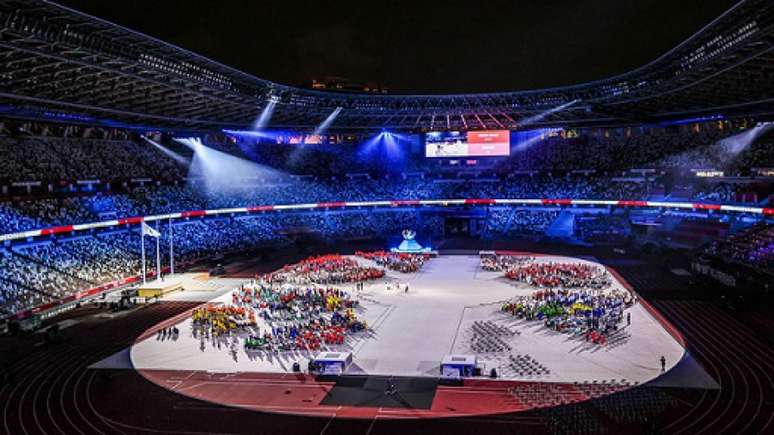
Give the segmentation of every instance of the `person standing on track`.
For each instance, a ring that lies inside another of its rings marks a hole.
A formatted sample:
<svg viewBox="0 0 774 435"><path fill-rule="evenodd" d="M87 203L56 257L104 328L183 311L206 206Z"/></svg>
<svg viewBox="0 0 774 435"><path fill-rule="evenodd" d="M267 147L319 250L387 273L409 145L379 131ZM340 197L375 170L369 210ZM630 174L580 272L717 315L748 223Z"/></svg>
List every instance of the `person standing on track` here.
<svg viewBox="0 0 774 435"><path fill-rule="evenodd" d="M390 376L387 380L387 384L385 390L385 395L390 396L394 395L396 393L397 389L393 381L393 376Z"/></svg>

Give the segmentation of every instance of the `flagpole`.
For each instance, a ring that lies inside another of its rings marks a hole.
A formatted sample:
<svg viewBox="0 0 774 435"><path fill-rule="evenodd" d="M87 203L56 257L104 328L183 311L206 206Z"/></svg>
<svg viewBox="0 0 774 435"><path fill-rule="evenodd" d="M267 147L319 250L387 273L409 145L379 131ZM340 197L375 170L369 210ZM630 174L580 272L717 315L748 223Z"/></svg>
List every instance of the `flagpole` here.
<svg viewBox="0 0 774 435"><path fill-rule="evenodd" d="M146 284L146 273L145 254L144 233L141 223L141 232L140 230L141 238L141 254L142 260L141 258L142 270L142 276L143 284Z"/></svg>
<svg viewBox="0 0 774 435"><path fill-rule="evenodd" d="M157 280L161 280L161 276L160 253L160 232L156 237L157 244L156 249L156 269L157 271L156 276ZM157 232L159 229L159 221L156 221L156 226Z"/></svg>
<svg viewBox="0 0 774 435"><path fill-rule="evenodd" d="M174 261L173 242L172 219L171 217L169 220L169 245L170 267L170 274L174 274Z"/></svg>

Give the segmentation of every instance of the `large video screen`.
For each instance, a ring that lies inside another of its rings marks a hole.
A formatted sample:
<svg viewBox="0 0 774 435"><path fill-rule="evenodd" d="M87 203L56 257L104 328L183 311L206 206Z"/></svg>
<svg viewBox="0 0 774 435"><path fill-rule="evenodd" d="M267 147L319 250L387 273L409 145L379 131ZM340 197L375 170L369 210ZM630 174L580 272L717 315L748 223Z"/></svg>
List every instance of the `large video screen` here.
<svg viewBox="0 0 774 435"><path fill-rule="evenodd" d="M486 130L480 131L457 132L453 131L441 132L430 132L426 133L425 153L426 157L435 158L474 157L508 156L510 152L510 132L506 130Z"/></svg>

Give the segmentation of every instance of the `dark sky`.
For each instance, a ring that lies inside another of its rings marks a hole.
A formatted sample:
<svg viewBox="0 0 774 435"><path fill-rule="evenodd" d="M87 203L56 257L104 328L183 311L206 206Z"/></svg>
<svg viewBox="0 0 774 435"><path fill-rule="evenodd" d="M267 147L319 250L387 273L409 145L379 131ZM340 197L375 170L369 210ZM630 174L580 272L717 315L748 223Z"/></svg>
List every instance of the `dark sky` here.
<svg viewBox="0 0 774 435"><path fill-rule="evenodd" d="M384 84L394 93L474 92L520 90L579 83L629 71L652 60L672 48L733 5L735 0L541 0L393 1L389 0L350 2L331 0L306 1L242 0L60 0L62 4L165 40L262 78L285 84L302 84L314 77L339 76Z"/></svg>

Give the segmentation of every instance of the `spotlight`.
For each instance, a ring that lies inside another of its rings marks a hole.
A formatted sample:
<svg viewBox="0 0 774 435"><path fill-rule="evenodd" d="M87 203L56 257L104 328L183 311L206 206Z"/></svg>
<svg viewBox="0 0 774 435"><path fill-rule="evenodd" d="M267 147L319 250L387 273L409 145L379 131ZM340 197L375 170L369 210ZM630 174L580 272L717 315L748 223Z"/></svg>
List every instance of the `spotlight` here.
<svg viewBox="0 0 774 435"><path fill-rule="evenodd" d="M270 120L276 105L279 100L277 96L272 96L269 100L259 116L253 124L252 129L254 131L258 131L266 127Z"/></svg>
<svg viewBox="0 0 774 435"><path fill-rule="evenodd" d="M187 166L192 162L181 155L165 147L159 143L154 141L149 138L142 136L144 140L154 146L164 154L172 159L176 162L184 166Z"/></svg>
<svg viewBox="0 0 774 435"><path fill-rule="evenodd" d="M329 114L327 118L316 127L312 134L320 136L325 133L330 126L335 120L339 114L343 109L342 107L336 107L331 114Z"/></svg>
<svg viewBox="0 0 774 435"><path fill-rule="evenodd" d="M511 147L511 152L514 153L524 151L530 148L534 145L540 142L553 133L562 131L562 128L550 128L548 129L541 129L515 132L514 137L514 141Z"/></svg>
<svg viewBox="0 0 774 435"><path fill-rule="evenodd" d="M246 180L258 178L277 178L281 173L273 169L245 159L240 158L230 154L210 148L203 144L200 138L175 138L174 140L192 149L194 154L188 175L190 180L201 180L208 195L226 194L243 186Z"/></svg>
<svg viewBox="0 0 774 435"><path fill-rule="evenodd" d="M527 126L536 123L544 118L549 115L565 109L576 103L580 101L580 99L576 99L569 102L560 105L538 114L529 118L525 119L518 123L519 127Z"/></svg>
<svg viewBox="0 0 774 435"><path fill-rule="evenodd" d="M733 158L750 147L755 141L759 137L771 129L772 125L771 123L758 123L756 126L742 133L728 137L720 141L719 146L721 152L729 155Z"/></svg>
<svg viewBox="0 0 774 435"><path fill-rule="evenodd" d="M262 139L276 139L278 132L262 131L238 130L223 129L222 132L228 135L238 136L243 138Z"/></svg>
<svg viewBox="0 0 774 435"><path fill-rule="evenodd" d="M402 160L404 156L401 148L399 142L408 142L409 138L401 134L391 132L383 127L380 132L363 143L359 151L360 157L364 159L377 159Z"/></svg>

